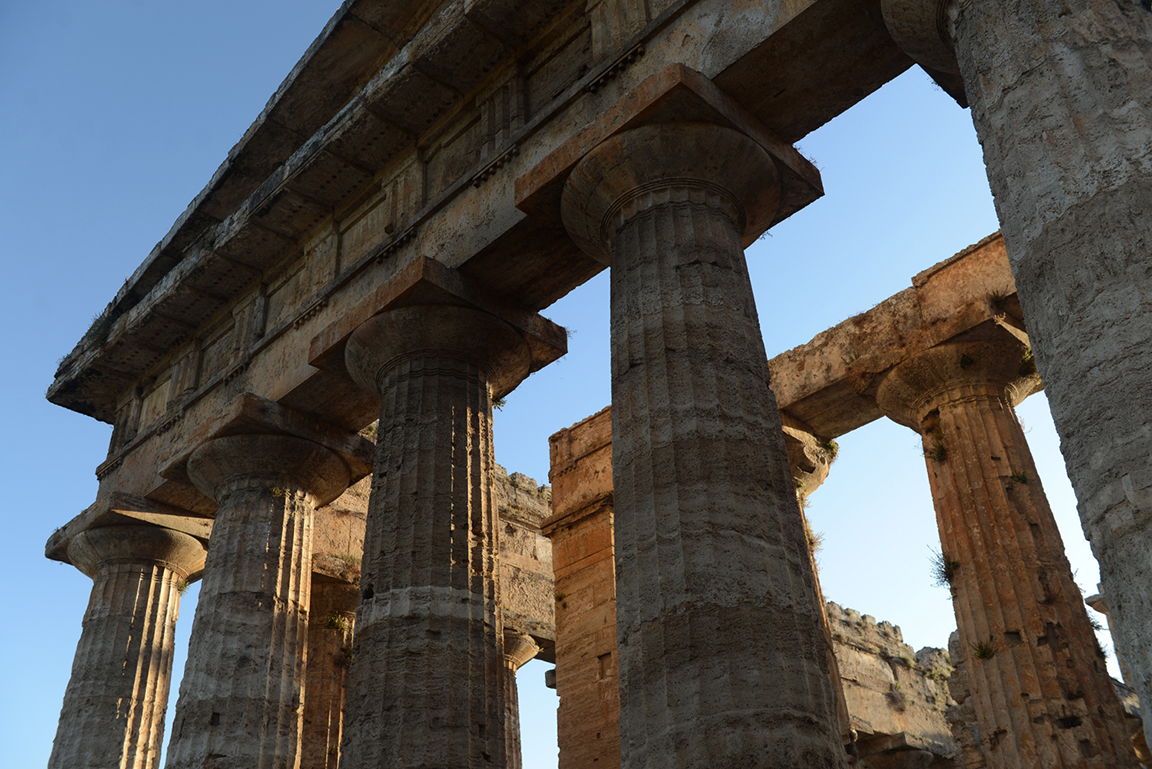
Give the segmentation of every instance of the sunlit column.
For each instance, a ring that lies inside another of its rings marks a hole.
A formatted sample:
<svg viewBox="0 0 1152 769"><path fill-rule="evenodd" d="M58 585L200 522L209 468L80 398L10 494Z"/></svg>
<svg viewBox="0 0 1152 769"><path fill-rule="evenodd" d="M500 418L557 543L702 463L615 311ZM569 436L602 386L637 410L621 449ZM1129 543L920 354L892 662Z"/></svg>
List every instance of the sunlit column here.
<svg viewBox="0 0 1152 769"><path fill-rule="evenodd" d="M1040 386L1027 348L995 327L975 339L936 346L896 366L880 384L876 402L889 417L921 434L941 539L941 576L950 582L966 674L987 765L993 769L1023 769L1069 767L1137 767L1125 730L1122 713L1065 555L1063 544L1013 406Z"/></svg>
<svg viewBox="0 0 1152 769"><path fill-rule="evenodd" d="M77 535L69 545L68 559L94 581L49 763L49 769L152 769L158 765L172 669L175 630L181 593L188 576L203 567L205 546L192 536L160 527L127 525L91 529Z"/></svg>

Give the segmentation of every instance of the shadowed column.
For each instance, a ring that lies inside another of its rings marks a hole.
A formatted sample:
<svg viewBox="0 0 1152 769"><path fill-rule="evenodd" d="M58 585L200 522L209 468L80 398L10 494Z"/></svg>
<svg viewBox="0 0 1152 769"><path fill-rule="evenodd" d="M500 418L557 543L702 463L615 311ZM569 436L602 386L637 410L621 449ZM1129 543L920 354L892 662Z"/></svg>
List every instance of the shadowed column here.
<svg viewBox="0 0 1152 769"><path fill-rule="evenodd" d="M343 769L386 767L393 769L489 769L502 766L505 753L502 632L498 610L496 507L493 503L492 401L527 376L530 358L527 344L512 327L484 312L454 306L424 305L388 310L360 326L347 343L348 369L362 386L381 395L381 406L373 484L366 526L360 600L344 725Z"/></svg>
<svg viewBox="0 0 1152 769"><path fill-rule="evenodd" d="M923 352L893 369L878 386L877 403L888 416L921 434L942 544L943 577L950 582L968 684L989 768L1137 767L1124 725L1124 718L1063 549L1063 544L1013 406L1040 386L1027 347L996 328L987 337L945 344Z"/></svg>
<svg viewBox="0 0 1152 769"><path fill-rule="evenodd" d="M200 569L204 562L205 546L193 536L155 526L111 526L78 533L69 546L69 560L94 581L52 751L48 769L151 769L158 765L171 675L174 635L182 587L188 575Z"/></svg>
<svg viewBox="0 0 1152 769"><path fill-rule="evenodd" d="M315 508L333 499L349 485L349 469L334 452L301 438L272 435L239 435L212 439L195 451L188 462L189 476L199 489L219 502L207 557L166 767L170 769L295 769L299 761L312 548L312 519Z"/></svg>
<svg viewBox="0 0 1152 769"><path fill-rule="evenodd" d="M504 667L504 683L506 758L505 766L509 769L522 769L522 760L519 709L516 673L525 664L535 657L539 649L532 637L506 627L503 634Z"/></svg>
<svg viewBox="0 0 1152 769"><path fill-rule="evenodd" d="M838 661L833 650L833 639L827 615L826 600L820 581L816 553L820 546L821 535L814 532L809 523L807 514L808 498L826 479L839 450L835 441L819 439L806 424L780 413L788 457L806 537L818 601L821 612L821 623L826 643L831 685L836 701L836 711L841 740L850 756L856 757L855 740L840 673Z"/></svg>
<svg viewBox="0 0 1152 769"><path fill-rule="evenodd" d="M613 457L622 765L625 769L685 767L838 767L844 765L815 583L769 375L741 242L750 215L779 206L777 169L762 147L738 132L703 123L641 127L609 138L580 162L566 184L562 205L565 226L582 249L611 263Z"/></svg>
<svg viewBox="0 0 1152 769"><path fill-rule="evenodd" d="M354 621L358 590L356 586L341 582L313 580L312 584L308 638L308 651L300 769L334 769L339 765L343 713L354 632Z"/></svg>

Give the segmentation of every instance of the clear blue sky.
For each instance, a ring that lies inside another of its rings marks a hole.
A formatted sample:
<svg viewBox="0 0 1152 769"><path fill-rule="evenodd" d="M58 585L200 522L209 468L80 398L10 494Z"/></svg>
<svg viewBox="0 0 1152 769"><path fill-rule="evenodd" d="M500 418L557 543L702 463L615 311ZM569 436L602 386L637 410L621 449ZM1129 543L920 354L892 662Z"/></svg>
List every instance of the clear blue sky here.
<svg viewBox="0 0 1152 769"><path fill-rule="evenodd" d="M73 568L44 560L43 545L50 533L93 502L97 490L93 470L105 456L111 428L47 403L43 397L57 364L211 175L336 8L336 0L248 0L242 3L43 0L36 3L0 2L0 248L8 292L2 306L4 343L2 480L7 502L6 549L0 565L0 691L0 734L6 767L38 767L46 764L91 582ZM827 196L776 228L748 252L767 351L773 356L909 286L912 275L996 230L997 225L970 117L915 69L800 143L822 172ZM813 495L809 518L827 536L820 559L823 585L830 599L901 626L912 646L943 646L955 624L946 591L930 586L928 555L939 542L918 438L908 429L880 421L840 440L841 454L827 483ZM543 313L573 330L570 355L531 378L512 394L496 422L497 461L545 482L549 435L609 403L607 272ZM1020 412L1080 584L1093 593L1098 571L1082 535L1043 395L1026 401ZM541 686L545 665L533 662L521 674L527 769L555 767L554 694ZM192 617L195 590L186 597L179 628L180 667Z"/></svg>

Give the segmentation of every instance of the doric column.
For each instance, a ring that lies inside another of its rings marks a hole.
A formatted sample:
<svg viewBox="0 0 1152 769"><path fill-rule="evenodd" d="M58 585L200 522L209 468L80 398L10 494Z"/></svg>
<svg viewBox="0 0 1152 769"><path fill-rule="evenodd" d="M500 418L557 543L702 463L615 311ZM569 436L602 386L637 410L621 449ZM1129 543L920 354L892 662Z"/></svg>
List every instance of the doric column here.
<svg viewBox="0 0 1152 769"><path fill-rule="evenodd" d="M204 562L204 545L193 536L155 526L113 526L87 530L77 535L69 545L69 560L94 581L49 763L49 769L152 769L158 765L171 675L174 635L182 588L188 575L200 570Z"/></svg>
<svg viewBox="0 0 1152 769"><path fill-rule="evenodd" d="M300 438L268 434L227 436L210 440L194 452L188 462L188 473L196 487L219 503L208 552L167 762L168 769L250 769L257 766L272 769L294 769L299 761L312 548L312 512L342 492L349 483L349 469L335 452Z"/></svg>
<svg viewBox="0 0 1152 769"><path fill-rule="evenodd" d="M766 150L740 132L708 124L651 125L615 135L594 149L574 170L563 192L562 211L569 234L589 253L611 261L613 449L622 765L624 769L721 766L775 766L836 767L844 765L813 574L795 495L742 247L746 222L779 205L778 173Z"/></svg>
<svg viewBox="0 0 1152 769"><path fill-rule="evenodd" d="M333 581L312 581L308 632L308 652L305 679L306 684L300 769L335 769L339 765L343 715L349 666L351 661L355 612L358 599L358 589L355 585Z"/></svg>
<svg viewBox="0 0 1152 769"><path fill-rule="evenodd" d="M381 407L373 485L366 525L360 601L344 726L343 769L386 766L392 769L489 769L501 766L505 752L502 643L497 590L497 510L493 502L492 401L527 376L530 357L525 340L510 326L487 313L457 306L425 305L388 310L365 323L349 339L346 356L348 369L361 385L381 395Z"/></svg>
<svg viewBox="0 0 1152 769"><path fill-rule="evenodd" d="M821 617L821 624L826 643L831 686L835 697L837 721L842 742L851 756L856 757L855 738L844 692L838 663L833 648L833 639L827 615L825 595L822 590L816 558L816 551L819 545L819 535L811 527L807 514L808 498L826 479L839 448L834 441L821 439L814 434L809 426L782 413L781 417L786 449L807 542Z"/></svg>
<svg viewBox="0 0 1152 769"><path fill-rule="evenodd" d="M1144 577L1152 544L1152 433L1147 416L1152 413L1152 334L1147 297L1152 296L1152 270L1148 270L1148 245L1152 240L1152 17L1148 2L1132 0L925 0L955 52L985 161L1015 280L1085 530L1101 568L1101 579L1122 632L1116 638L1142 702L1152 702L1152 644L1147 642L1147 628L1152 626L1152 586ZM1146 719L1145 731L1152 739L1152 719Z"/></svg>
<svg viewBox="0 0 1152 769"><path fill-rule="evenodd" d="M1026 346L994 328L982 338L947 343L918 354L890 371L878 387L877 403L888 416L921 434L941 538L943 577L950 581L968 684L989 768L1136 767L1118 702L1063 549L1063 545L1013 406L1040 386Z"/></svg>
<svg viewBox="0 0 1152 769"><path fill-rule="evenodd" d="M505 752L507 769L522 769L522 757L516 674L521 667L537 655L539 648L531 636L506 627L503 632L505 729Z"/></svg>

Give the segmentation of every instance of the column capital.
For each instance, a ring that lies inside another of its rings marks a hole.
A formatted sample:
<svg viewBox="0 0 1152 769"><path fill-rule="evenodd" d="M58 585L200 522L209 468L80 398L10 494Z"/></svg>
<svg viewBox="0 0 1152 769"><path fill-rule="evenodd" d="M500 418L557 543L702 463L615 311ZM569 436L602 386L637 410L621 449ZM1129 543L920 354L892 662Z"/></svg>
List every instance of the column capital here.
<svg viewBox="0 0 1152 769"><path fill-rule="evenodd" d="M204 443L192 453L187 464L189 478L199 491L219 502L222 496L238 484L245 487L263 485L274 488L282 484L301 487L315 498L315 505L320 506L334 499L348 487L350 480L349 468L335 452L311 441L287 435L259 434L242 434L214 438Z"/></svg>
<svg viewBox="0 0 1152 769"><path fill-rule="evenodd" d="M605 140L580 161L565 184L561 201L561 216L568 233L582 250L606 265L610 260L610 245L620 227L641 211L661 204L694 203L724 209L743 237L748 232L762 232L773 220L781 201L780 173L767 150L751 138L737 130L707 123L651 124L620 133Z"/></svg>
<svg viewBox="0 0 1152 769"><path fill-rule="evenodd" d="M889 33L900 48L917 63L926 68L953 75L959 74L959 67L953 44L952 28L958 8L958 0L882 0L882 14Z"/></svg>
<svg viewBox="0 0 1152 769"><path fill-rule="evenodd" d="M184 578L203 569L207 549L200 540L187 534L158 526L146 525L119 525L89 529L76 535L68 546L68 560L90 578L95 578L103 565L111 563L153 563L161 565Z"/></svg>
<svg viewBox="0 0 1152 769"><path fill-rule="evenodd" d="M899 364L885 374L876 392L876 403L887 417L920 433L925 418L933 411L950 402L970 397L1001 397L1014 407L1042 386L1034 366L1029 348L1013 337L1003 334L987 339L953 340L920 352Z"/></svg>
<svg viewBox="0 0 1152 769"><path fill-rule="evenodd" d="M529 635L512 628L505 627L503 631L503 650L507 665L513 671L517 671L525 664L534 658L539 653L539 648L534 639Z"/></svg>
<svg viewBox="0 0 1152 769"><path fill-rule="evenodd" d="M825 482L838 450L834 441L825 440L815 435L809 426L803 422L781 412L781 423L792 476L798 489L805 497Z"/></svg>
<svg viewBox="0 0 1152 769"><path fill-rule="evenodd" d="M467 307L443 304L399 307L378 314L359 326L349 339L345 353L347 370L361 387L378 394L381 390L383 377L401 362L414 358L444 356L477 365L486 376L495 399L515 388L530 372L531 352L523 336L508 323L488 313Z"/></svg>

